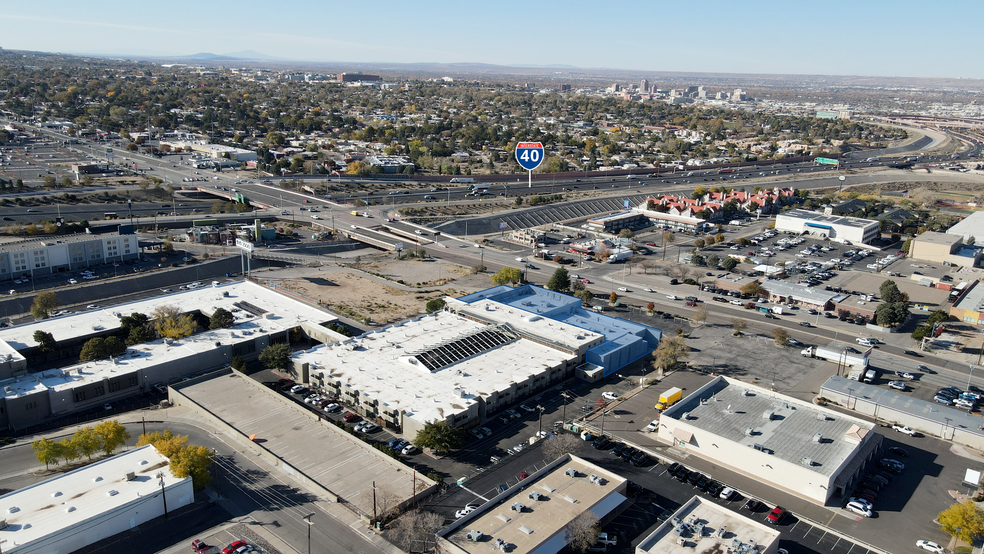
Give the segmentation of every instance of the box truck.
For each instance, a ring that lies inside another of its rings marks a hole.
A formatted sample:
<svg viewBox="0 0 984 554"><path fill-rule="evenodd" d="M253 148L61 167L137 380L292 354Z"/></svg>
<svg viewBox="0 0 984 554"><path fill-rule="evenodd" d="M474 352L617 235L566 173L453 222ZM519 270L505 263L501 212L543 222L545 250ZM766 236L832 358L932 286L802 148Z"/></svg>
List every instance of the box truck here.
<svg viewBox="0 0 984 554"><path fill-rule="evenodd" d="M654 406L657 410L662 411L674 404L682 398L682 389L674 387L660 394L658 403Z"/></svg>

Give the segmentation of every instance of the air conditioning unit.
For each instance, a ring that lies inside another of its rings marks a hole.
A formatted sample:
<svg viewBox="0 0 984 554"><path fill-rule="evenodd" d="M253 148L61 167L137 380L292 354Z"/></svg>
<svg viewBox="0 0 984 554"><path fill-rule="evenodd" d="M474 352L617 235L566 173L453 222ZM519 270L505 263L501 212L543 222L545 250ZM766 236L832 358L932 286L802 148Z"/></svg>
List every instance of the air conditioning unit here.
<svg viewBox="0 0 984 554"><path fill-rule="evenodd" d="M569 469L565 470L565 475L570 476L568 477L576 478L577 476L577 470L573 468L567 468Z"/></svg>
<svg viewBox="0 0 984 554"><path fill-rule="evenodd" d="M521 513L526 508L524 504L518 502L511 505L511 509L514 511L520 512Z"/></svg>
<svg viewBox="0 0 984 554"><path fill-rule="evenodd" d="M466 537L471 541L475 542L479 542L484 536L482 532L478 530L472 530L467 533Z"/></svg>
<svg viewBox="0 0 984 554"><path fill-rule="evenodd" d="M539 493L534 491L528 494L528 498L535 501L539 501L544 496Z"/></svg>
<svg viewBox="0 0 984 554"><path fill-rule="evenodd" d="M7 523L6 519L0 519L0 530L6 529L7 525Z"/></svg>
<svg viewBox="0 0 984 554"><path fill-rule="evenodd" d="M135 472L127 472L125 475L125 481L131 481L135 480Z"/></svg>

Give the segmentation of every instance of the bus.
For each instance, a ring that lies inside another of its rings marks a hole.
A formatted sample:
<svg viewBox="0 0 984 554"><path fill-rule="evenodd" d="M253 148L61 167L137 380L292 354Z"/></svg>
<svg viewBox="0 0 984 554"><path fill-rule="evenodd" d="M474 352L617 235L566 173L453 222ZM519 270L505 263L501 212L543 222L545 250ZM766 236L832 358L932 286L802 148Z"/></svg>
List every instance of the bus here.
<svg viewBox="0 0 984 554"><path fill-rule="evenodd" d="M114 220L119 218L117 213L111 212L106 212L108 213L104 213L104 219L107 220Z"/></svg>

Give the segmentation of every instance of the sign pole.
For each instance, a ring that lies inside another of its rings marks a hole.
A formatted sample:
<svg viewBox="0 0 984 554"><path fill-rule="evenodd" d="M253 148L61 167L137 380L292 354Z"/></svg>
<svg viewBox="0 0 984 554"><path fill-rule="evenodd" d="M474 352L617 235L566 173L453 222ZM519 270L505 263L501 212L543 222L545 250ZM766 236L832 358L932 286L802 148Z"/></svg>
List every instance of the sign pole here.
<svg viewBox="0 0 984 554"><path fill-rule="evenodd" d="M532 186L532 171L529 171L528 173L529 181L528 188L531 188Z"/></svg>
<svg viewBox="0 0 984 554"><path fill-rule="evenodd" d="M523 169L527 169L528 173L528 187L532 189L532 171L538 167L542 163L544 155L544 150L541 142L521 142L517 144L515 152L517 162Z"/></svg>

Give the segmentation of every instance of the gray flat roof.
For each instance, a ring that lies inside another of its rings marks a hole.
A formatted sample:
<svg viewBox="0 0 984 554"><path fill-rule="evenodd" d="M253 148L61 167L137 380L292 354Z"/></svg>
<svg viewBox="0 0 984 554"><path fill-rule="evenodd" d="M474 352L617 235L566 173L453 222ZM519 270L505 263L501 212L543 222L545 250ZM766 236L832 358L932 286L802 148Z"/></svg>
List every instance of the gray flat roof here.
<svg viewBox="0 0 984 554"><path fill-rule="evenodd" d="M778 214L782 216L809 221L826 225L839 225L849 227L864 228L873 224L878 225L877 221L866 219L831 215L800 209L795 209Z"/></svg>
<svg viewBox="0 0 984 554"><path fill-rule="evenodd" d="M838 293L816 289L782 281L769 280L762 283L762 287L774 295L788 297L798 301L806 301L813 304L822 305L832 300Z"/></svg>
<svg viewBox="0 0 984 554"><path fill-rule="evenodd" d="M984 311L984 286L981 286L980 281L975 281L970 284L970 288L963 294L958 302L954 306L954 308L975 311Z"/></svg>
<svg viewBox="0 0 984 554"><path fill-rule="evenodd" d="M860 401L866 401L897 410L940 424L960 429L977 434L984 435L984 420L980 417L967 412L942 405L932 401L921 400L894 390L867 384L843 377L832 376L822 385L821 389L855 397Z"/></svg>
<svg viewBox="0 0 984 554"><path fill-rule="evenodd" d="M243 381L248 378L233 372L218 372L184 383L173 384L173 388L205 410L237 429L246 436L255 435L262 443L262 447L334 493L357 506L365 513L372 514L372 481L383 485L402 502L413 495L413 473L411 469L334 426L328 421L319 421L291 401L276 397L277 393ZM429 486L433 483L419 472L415 478Z"/></svg>
<svg viewBox="0 0 984 554"><path fill-rule="evenodd" d="M758 545L761 550L755 549L750 552L769 551L769 547L778 541L780 533L777 528L772 528L695 495L638 545L636 552L644 552L648 554L707 553L735 552L735 541L748 545ZM679 536L673 532L677 523L688 526L690 531L685 533L686 541L683 545L678 543ZM693 531L698 523L705 526L699 537Z"/></svg>
<svg viewBox="0 0 984 554"><path fill-rule="evenodd" d="M744 383L730 382L724 377L699 395L695 393L662 414L679 420L684 412L689 412L688 424L736 443L752 446L758 443L778 458L793 464L800 464L803 458L810 458L813 462L812 470L829 477L857 447L857 443L843 438L855 425L867 430L874 428L870 423ZM823 436L819 443L812 439L818 433ZM752 436L745 434L748 428L755 429ZM764 417L767 412L772 412L771 420Z"/></svg>
<svg viewBox="0 0 984 554"><path fill-rule="evenodd" d="M946 231L947 234L956 235L966 238L970 236L979 237L984 237L984 212L978 211L973 213Z"/></svg>
<svg viewBox="0 0 984 554"><path fill-rule="evenodd" d="M934 232L929 231L917 236L914 240L918 242L940 245L951 245L962 240L962 238L953 234Z"/></svg>

